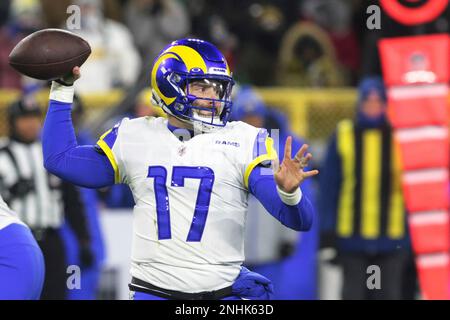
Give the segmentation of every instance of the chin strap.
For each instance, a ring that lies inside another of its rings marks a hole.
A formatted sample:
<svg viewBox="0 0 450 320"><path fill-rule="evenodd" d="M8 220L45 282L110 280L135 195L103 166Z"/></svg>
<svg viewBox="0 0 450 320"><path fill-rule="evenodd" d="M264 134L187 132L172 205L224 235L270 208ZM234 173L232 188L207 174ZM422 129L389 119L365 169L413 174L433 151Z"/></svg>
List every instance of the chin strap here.
<svg viewBox="0 0 450 320"><path fill-rule="evenodd" d="M151 90L152 94L151 99L151 103L156 106L158 106L164 109L165 106L163 102L159 96L154 89Z"/></svg>

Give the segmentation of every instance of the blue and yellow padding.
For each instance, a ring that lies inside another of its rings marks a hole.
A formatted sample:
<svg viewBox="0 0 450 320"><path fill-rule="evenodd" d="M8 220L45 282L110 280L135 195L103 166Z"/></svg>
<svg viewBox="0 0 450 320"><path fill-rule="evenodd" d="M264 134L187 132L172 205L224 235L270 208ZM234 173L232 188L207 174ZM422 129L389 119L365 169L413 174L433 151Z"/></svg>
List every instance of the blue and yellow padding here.
<svg viewBox="0 0 450 320"><path fill-rule="evenodd" d="M115 126L115 127L109 130L102 135L99 139L97 143L97 144L102 150L106 155L110 162L114 170L115 178L115 184L120 183L120 179L119 170L117 163L117 162L112 151L112 149L117 138L118 132L118 126Z"/></svg>
<svg viewBox="0 0 450 320"><path fill-rule="evenodd" d="M244 174L244 184L247 189L248 187L248 181L251 173L254 168L258 165L266 161L275 160L278 156L276 151L273 145L273 139L269 137L267 132L265 129L261 129L256 138L253 149L253 157L254 159L247 167Z"/></svg>

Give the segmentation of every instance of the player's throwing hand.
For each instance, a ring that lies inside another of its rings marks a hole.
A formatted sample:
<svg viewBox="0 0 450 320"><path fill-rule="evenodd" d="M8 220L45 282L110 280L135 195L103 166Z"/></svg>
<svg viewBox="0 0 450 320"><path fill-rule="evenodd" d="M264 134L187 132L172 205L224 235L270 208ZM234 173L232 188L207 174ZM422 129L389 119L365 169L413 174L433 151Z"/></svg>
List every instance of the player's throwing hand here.
<svg viewBox="0 0 450 320"><path fill-rule="evenodd" d="M57 81L57 82L66 86L72 86L76 80L78 80L81 76L80 67L77 66L73 68L72 73L70 73L63 77L58 80Z"/></svg>
<svg viewBox="0 0 450 320"><path fill-rule="evenodd" d="M274 174L274 178L279 188L283 191L289 193L294 192L305 179L316 175L320 172L318 170L304 171L312 157L311 153L306 153L309 146L307 144L303 144L299 151L296 154L294 158L291 158L292 137L290 135L286 140L283 160L280 166L278 159L275 159L273 164Z"/></svg>

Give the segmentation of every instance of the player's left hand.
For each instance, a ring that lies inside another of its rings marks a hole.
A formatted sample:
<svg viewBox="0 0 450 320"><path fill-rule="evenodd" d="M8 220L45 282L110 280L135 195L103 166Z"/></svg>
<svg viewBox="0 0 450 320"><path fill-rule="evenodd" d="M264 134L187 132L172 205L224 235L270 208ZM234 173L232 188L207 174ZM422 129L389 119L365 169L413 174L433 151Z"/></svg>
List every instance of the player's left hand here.
<svg viewBox="0 0 450 320"><path fill-rule="evenodd" d="M284 152L284 156L281 166L276 158L273 163L274 178L279 188L284 192L291 193L295 191L305 179L316 175L320 172L318 170L304 171L312 157L311 153L306 153L309 146L307 144L303 144L299 151L296 154L293 159L291 158L292 138L290 135L286 140Z"/></svg>

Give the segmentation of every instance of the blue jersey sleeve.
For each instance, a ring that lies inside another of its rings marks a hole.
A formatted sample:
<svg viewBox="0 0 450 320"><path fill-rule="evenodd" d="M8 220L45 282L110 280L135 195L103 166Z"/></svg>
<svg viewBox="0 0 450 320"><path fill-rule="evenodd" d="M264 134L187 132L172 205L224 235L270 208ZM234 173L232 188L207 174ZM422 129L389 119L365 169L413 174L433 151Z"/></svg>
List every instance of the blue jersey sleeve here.
<svg viewBox="0 0 450 320"><path fill-rule="evenodd" d="M100 188L114 184L115 180L115 172L106 154L99 147L92 145L78 146L71 118L71 103L60 102L55 100L50 100L49 107L44 124L42 137L44 164L45 168L50 172L65 180L82 187L95 188Z"/></svg>
<svg viewBox="0 0 450 320"><path fill-rule="evenodd" d="M252 171L249 178L249 190L261 203L269 213L286 226L297 231L307 231L311 228L313 220L314 212L313 206L307 196L303 193L300 201L297 205L293 206L288 205L282 202L276 189L276 183L272 174L264 174L262 166L256 166Z"/></svg>

